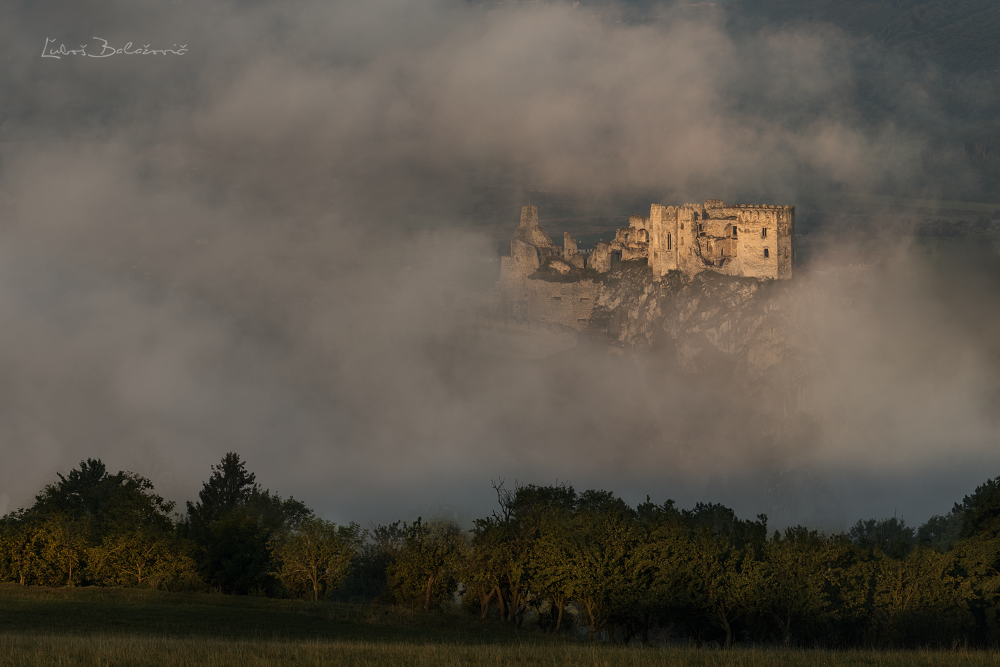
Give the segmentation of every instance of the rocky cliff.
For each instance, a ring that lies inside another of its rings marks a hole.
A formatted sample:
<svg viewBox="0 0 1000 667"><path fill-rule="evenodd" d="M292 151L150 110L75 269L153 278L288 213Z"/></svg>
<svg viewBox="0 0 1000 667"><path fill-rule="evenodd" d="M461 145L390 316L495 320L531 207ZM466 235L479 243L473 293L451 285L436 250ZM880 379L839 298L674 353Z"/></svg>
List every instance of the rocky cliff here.
<svg viewBox="0 0 1000 667"><path fill-rule="evenodd" d="M677 364L683 371L698 372L727 368L734 374L755 378L794 355L797 338L792 331L796 325L792 303L793 283L789 281L760 281L756 279L725 276L706 272L689 279L679 272L672 272L659 281L654 281L647 266L641 262L622 262L609 274L607 282L600 292L591 320L590 331L626 348L674 349Z"/></svg>

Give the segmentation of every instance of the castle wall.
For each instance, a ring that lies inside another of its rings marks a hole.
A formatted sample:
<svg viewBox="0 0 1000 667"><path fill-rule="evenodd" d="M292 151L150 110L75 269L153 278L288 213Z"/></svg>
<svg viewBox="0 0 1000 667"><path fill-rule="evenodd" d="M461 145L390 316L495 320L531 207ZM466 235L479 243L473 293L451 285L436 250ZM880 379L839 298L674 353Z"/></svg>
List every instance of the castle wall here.
<svg viewBox="0 0 1000 667"><path fill-rule="evenodd" d="M793 262L794 207L758 206L741 208L737 217L738 233L738 244L737 251L740 261L740 275L774 279L791 277Z"/></svg>
<svg viewBox="0 0 1000 667"><path fill-rule="evenodd" d="M640 215L631 215L629 219L629 227L636 230L649 230L649 221L650 219Z"/></svg>
<svg viewBox="0 0 1000 667"><path fill-rule="evenodd" d="M515 238L511 245L511 256L501 258L501 273L497 293L497 311L502 317L514 319L526 319L529 307L529 297L527 288L528 276L534 273L540 266L540 260L539 253L536 247L525 243Z"/></svg>
<svg viewBox="0 0 1000 667"><path fill-rule="evenodd" d="M678 218L676 208L656 204L652 204L647 224L650 236L648 262L655 275L661 276L672 270L677 270L680 250L680 240L678 234Z"/></svg>
<svg viewBox="0 0 1000 667"><path fill-rule="evenodd" d="M522 207L520 223L515 232L514 239L537 248L541 259L558 256L562 253L551 239L539 226L537 206L532 205Z"/></svg>
<svg viewBox="0 0 1000 667"><path fill-rule="evenodd" d="M791 279L795 258L794 233L794 206L784 206L778 220L778 250L779 254L777 272L777 279Z"/></svg>
<svg viewBox="0 0 1000 667"><path fill-rule="evenodd" d="M564 232L563 259L569 266L580 269L585 269L585 256L579 252L578 245L569 232Z"/></svg>
<svg viewBox="0 0 1000 667"><path fill-rule="evenodd" d="M610 269L611 255L610 253L611 249L609 243L599 242L594 248L587 258L587 268L592 269L600 273L607 273Z"/></svg>
<svg viewBox="0 0 1000 667"><path fill-rule="evenodd" d="M652 204L648 225L650 236L648 261L655 275L661 276L674 268L691 276L707 270L735 276L763 278L790 278L794 264L794 207L736 205L727 207L719 200L708 200L704 206L689 203L676 208ZM671 251L667 250L668 233L671 243Z"/></svg>
<svg viewBox="0 0 1000 667"><path fill-rule="evenodd" d="M573 256L578 253L578 246L576 241L574 240L569 232L564 232L563 258L565 262L570 262Z"/></svg>
<svg viewBox="0 0 1000 667"><path fill-rule="evenodd" d="M648 222L646 218L639 216L631 216L630 222L635 224L617 230L615 238L610 244L611 250L621 252L621 261L628 261L648 258L648 248L649 232L645 226Z"/></svg>
<svg viewBox="0 0 1000 667"><path fill-rule="evenodd" d="M677 232L679 244L677 268L688 275L694 276L704 270L705 266L701 258L698 236L697 220L701 218L701 211L693 204L687 204L677 208Z"/></svg>
<svg viewBox="0 0 1000 667"><path fill-rule="evenodd" d="M527 284L527 292L528 306L523 319L553 325L564 326L579 330L586 328L595 306L600 286L591 280L565 283L528 279Z"/></svg>

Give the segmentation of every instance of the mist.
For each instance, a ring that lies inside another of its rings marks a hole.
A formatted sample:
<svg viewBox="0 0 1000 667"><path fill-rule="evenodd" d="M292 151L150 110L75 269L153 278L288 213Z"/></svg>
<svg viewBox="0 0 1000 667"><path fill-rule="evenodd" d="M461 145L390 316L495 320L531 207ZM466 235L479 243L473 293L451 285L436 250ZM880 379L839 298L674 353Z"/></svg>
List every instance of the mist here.
<svg viewBox="0 0 1000 667"><path fill-rule="evenodd" d="M368 523L446 512L466 521L492 508L491 480L606 488L631 501L725 502L745 516L767 511L779 526L801 522L834 531L862 517L899 514L912 524L941 513L997 470L997 249L959 248L949 257L924 251L908 229L881 223L876 211L864 235L800 208L798 224L814 238L809 261L785 297L797 362L735 387L726 373L688 373L662 348L609 351L608 344L493 331L483 323L499 273L498 249L514 232L519 206L552 193L621 215L611 229L653 202L679 203L710 198L791 205L827 192L908 192L931 198L977 186L965 156L907 128L902 115L948 119L923 89L933 74L819 24L732 35L719 8L654 7L655 22L625 22L571 3L483 6L459 2L303 2L34 3L8 7L0 34L11 47L0 70L0 367L6 380L0 405L0 513L28 504L41 487L88 456L146 475L171 500L194 499L212 464L236 450L267 489L303 500L328 519ZM39 58L47 38L70 49L95 42L91 32L114 44L186 45L186 55ZM860 63L884 62L904 80L887 92L901 115L871 113L858 85ZM543 207L541 224L552 236L586 223L548 221ZM511 214L483 221L469 213L483 204Z"/></svg>

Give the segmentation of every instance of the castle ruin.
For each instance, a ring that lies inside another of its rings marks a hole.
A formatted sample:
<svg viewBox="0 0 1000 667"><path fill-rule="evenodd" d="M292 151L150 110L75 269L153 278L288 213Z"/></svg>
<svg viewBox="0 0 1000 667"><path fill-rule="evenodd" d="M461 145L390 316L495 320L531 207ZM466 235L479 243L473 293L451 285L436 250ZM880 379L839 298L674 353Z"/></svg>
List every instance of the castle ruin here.
<svg viewBox="0 0 1000 667"><path fill-rule="evenodd" d="M565 233L561 250L539 226L537 206L522 207L520 223L511 242L511 256L501 258L501 275L497 293L497 312L503 318L557 324L579 329L586 328L602 285L593 278L611 271L612 260L625 261L646 260L656 281L671 271L679 271L690 277L705 271L740 277L763 279L791 279L794 262L794 206L754 205L726 205L720 200L709 199L703 204L685 204L681 206L651 205L649 216L631 215L628 226L617 230L614 240L597 244L585 259L570 233Z"/></svg>

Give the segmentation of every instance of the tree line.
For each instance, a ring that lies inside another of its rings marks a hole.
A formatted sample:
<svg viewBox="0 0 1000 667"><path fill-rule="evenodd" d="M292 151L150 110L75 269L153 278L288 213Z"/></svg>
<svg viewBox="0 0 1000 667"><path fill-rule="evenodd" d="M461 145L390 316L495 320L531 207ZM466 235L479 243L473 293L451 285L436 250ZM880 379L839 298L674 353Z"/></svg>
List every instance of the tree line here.
<svg viewBox="0 0 1000 667"><path fill-rule="evenodd" d="M898 519L858 521L846 534L827 535L799 526L769 533L766 515L745 521L724 505L699 503L689 510L648 501L633 508L607 490L578 493L570 486L496 485L497 509L468 530L448 521L339 526L318 517L300 501L264 491L236 454L227 453L183 515L155 492L151 481L131 472L109 473L101 460L89 459L42 490L33 505L0 518L0 581L30 585L151 587L174 591L216 590L226 593L394 603L432 611L460 606L470 614L554 633L578 632L623 643L667 638L728 646L741 642L830 647L995 645L1000 639L1000 477L986 482L944 516L934 517L916 530Z"/></svg>
<svg viewBox="0 0 1000 667"><path fill-rule="evenodd" d="M299 595L319 600L342 581L363 538L359 525L339 526L318 517L299 500L283 499L261 487L236 454L229 452L213 470L195 503L188 502L185 515L174 514L175 505L156 494L150 480L131 472L109 473L101 460L88 459L39 493L31 507L15 511L0 519L0 580L25 585L62 586L88 585L159 588L167 591L216 590L230 594Z"/></svg>

